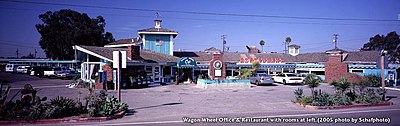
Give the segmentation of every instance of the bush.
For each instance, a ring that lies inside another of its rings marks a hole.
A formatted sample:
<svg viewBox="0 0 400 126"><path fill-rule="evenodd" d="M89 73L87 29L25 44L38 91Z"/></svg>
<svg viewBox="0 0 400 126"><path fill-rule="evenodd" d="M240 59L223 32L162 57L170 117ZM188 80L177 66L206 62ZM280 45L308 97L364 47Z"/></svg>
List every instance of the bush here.
<svg viewBox="0 0 400 126"><path fill-rule="evenodd" d="M294 91L295 97L295 99L296 97L295 102L298 102L300 98L301 99L303 96L303 89L301 88L299 88Z"/></svg>
<svg viewBox="0 0 400 126"><path fill-rule="evenodd" d="M45 117L48 118L60 118L64 117L80 115L82 113L83 113L81 104L78 104L72 99L67 98L58 96L54 99L52 99L49 101L51 102L46 105L47 109L45 113Z"/></svg>
<svg viewBox="0 0 400 126"><path fill-rule="evenodd" d="M312 104L314 106L331 106L332 104L331 98L330 94L326 93L325 91L319 90L319 91L314 97Z"/></svg>
<svg viewBox="0 0 400 126"><path fill-rule="evenodd" d="M362 93L357 97L355 101L356 103L369 104L375 104L383 102L382 97L378 94L376 93L374 89L367 89L366 91ZM376 91L379 92L379 90Z"/></svg>
<svg viewBox="0 0 400 126"><path fill-rule="evenodd" d="M350 83L346 77L343 77L338 80L340 81L334 81L330 84L333 85L336 91L336 93L341 95L345 93L346 92L349 87L350 89Z"/></svg>
<svg viewBox="0 0 400 126"><path fill-rule="evenodd" d="M352 103L351 98L346 95L339 94L341 95L334 95L332 98L332 105L338 106L339 105L351 105Z"/></svg>
<svg viewBox="0 0 400 126"><path fill-rule="evenodd" d="M310 105L313 101L312 97L310 96L305 96L301 98L298 100L299 105L300 104L305 105Z"/></svg>
<svg viewBox="0 0 400 126"><path fill-rule="evenodd" d="M104 92L106 91L101 91L100 94L98 94L93 97L93 101L89 104L89 115L92 116L110 116L122 111L126 111L128 109L128 105L127 104L123 102L119 102L114 96L109 96Z"/></svg>

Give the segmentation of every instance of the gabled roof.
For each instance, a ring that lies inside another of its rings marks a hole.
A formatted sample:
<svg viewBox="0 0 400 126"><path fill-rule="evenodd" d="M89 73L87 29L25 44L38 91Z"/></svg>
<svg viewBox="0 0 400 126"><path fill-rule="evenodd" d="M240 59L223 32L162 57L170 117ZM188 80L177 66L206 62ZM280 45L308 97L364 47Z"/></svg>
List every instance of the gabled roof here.
<svg viewBox="0 0 400 126"><path fill-rule="evenodd" d="M132 56L134 57L134 60L131 60L127 58L127 62L133 62L152 63L157 63L174 62L178 61L179 58L174 56L164 54L152 51L144 50L140 50L140 56L136 55ZM90 51L86 53L92 53L98 57L101 58L107 58L105 59L111 61L113 60L113 56L112 52L115 51L127 51L127 48L109 48L105 47L87 46L77 46L82 48L84 48L79 51Z"/></svg>

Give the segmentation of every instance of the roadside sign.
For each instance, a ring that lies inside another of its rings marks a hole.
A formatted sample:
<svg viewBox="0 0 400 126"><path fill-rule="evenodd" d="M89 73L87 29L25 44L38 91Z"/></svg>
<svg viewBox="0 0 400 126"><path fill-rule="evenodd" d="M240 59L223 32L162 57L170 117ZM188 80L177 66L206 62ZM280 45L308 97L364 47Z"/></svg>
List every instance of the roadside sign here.
<svg viewBox="0 0 400 126"><path fill-rule="evenodd" d="M127 60L126 55L126 51L120 51L121 53L121 68L126 68L126 58Z"/></svg>
<svg viewBox="0 0 400 126"><path fill-rule="evenodd" d="M126 51L113 51L113 68L118 68L119 63L121 63L121 69L122 68L126 68ZM120 54L122 55L119 55ZM120 56L122 57L119 57ZM121 62L120 61L121 59Z"/></svg>
<svg viewBox="0 0 400 126"><path fill-rule="evenodd" d="M119 51L113 51L113 68L118 68L119 62Z"/></svg>
<svg viewBox="0 0 400 126"><path fill-rule="evenodd" d="M379 56L376 60L376 67L379 69L381 69L381 56ZM388 67L388 59L385 55L384 60L384 69L387 69Z"/></svg>

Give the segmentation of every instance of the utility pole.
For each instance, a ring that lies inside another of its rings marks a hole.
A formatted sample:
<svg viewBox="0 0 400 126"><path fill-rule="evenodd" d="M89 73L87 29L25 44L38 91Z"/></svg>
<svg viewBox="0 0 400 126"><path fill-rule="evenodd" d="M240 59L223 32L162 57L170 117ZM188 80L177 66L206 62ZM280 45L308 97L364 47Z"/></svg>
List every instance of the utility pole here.
<svg viewBox="0 0 400 126"><path fill-rule="evenodd" d="M35 48L35 53L34 58L36 58L37 50Z"/></svg>
<svg viewBox="0 0 400 126"><path fill-rule="evenodd" d="M225 40L227 35L221 35L221 40L222 38L223 45L222 50L223 48L222 52L226 52L225 51L226 40Z"/></svg>
<svg viewBox="0 0 400 126"><path fill-rule="evenodd" d="M337 34L333 34L333 42L335 45L335 49L337 49L337 40L339 35Z"/></svg>
<svg viewBox="0 0 400 126"><path fill-rule="evenodd" d="M17 55L17 60L19 57L19 52L18 47L16 51Z"/></svg>

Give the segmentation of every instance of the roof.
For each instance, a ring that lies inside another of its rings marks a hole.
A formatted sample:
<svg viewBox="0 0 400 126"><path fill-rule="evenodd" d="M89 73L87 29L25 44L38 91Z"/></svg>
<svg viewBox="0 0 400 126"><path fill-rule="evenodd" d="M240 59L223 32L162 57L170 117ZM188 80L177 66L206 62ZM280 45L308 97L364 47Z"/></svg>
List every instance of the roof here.
<svg viewBox="0 0 400 126"><path fill-rule="evenodd" d="M125 39L120 39L114 42L112 42L106 45L114 45L129 44L134 44L142 42L141 41L141 39L139 38L129 38Z"/></svg>
<svg viewBox="0 0 400 126"><path fill-rule="evenodd" d="M203 50L206 52L221 52L221 50L214 47L210 47L210 48Z"/></svg>
<svg viewBox="0 0 400 126"><path fill-rule="evenodd" d="M335 48L333 49L327 50L326 53L342 53L347 52L347 51L337 48Z"/></svg>
<svg viewBox="0 0 400 126"><path fill-rule="evenodd" d="M355 52L349 52L347 57L346 58L344 62L354 63L365 62L376 62L377 56L378 58L381 54L380 51L359 51Z"/></svg>
<svg viewBox="0 0 400 126"><path fill-rule="evenodd" d="M174 56L164 54L152 51L144 50L140 50L140 56L136 55L134 55L135 59L134 57L135 60L131 60L127 59L127 62L134 62L153 63L172 62L174 62L178 61L179 58ZM113 58L113 56L112 52L115 51L127 51L127 48L111 48L105 47L87 46L78 46L85 49L98 55L106 58L110 60L114 59Z"/></svg>
<svg viewBox="0 0 400 126"><path fill-rule="evenodd" d="M178 33L176 31L163 28L150 28L146 29L138 30L138 32L165 32Z"/></svg>
<svg viewBox="0 0 400 126"><path fill-rule="evenodd" d="M300 48L301 46L293 44L291 45L287 46L289 47Z"/></svg>
<svg viewBox="0 0 400 126"><path fill-rule="evenodd" d="M296 56L288 55L290 54L278 53L257 53L233 52L224 52L224 54L223 58L225 62L229 62L236 63L240 61L240 58L245 57L255 57L276 58L283 58L284 62L295 63L323 63L328 61L328 56L327 54L323 52L307 53L300 54ZM379 51L359 51L355 52L346 52L347 56L344 61L344 62L349 63L356 63L375 62L376 58L376 57L380 55ZM197 62L204 63L211 61L212 57L212 53L206 52L174 52L174 56L181 57L190 57L194 58Z"/></svg>

